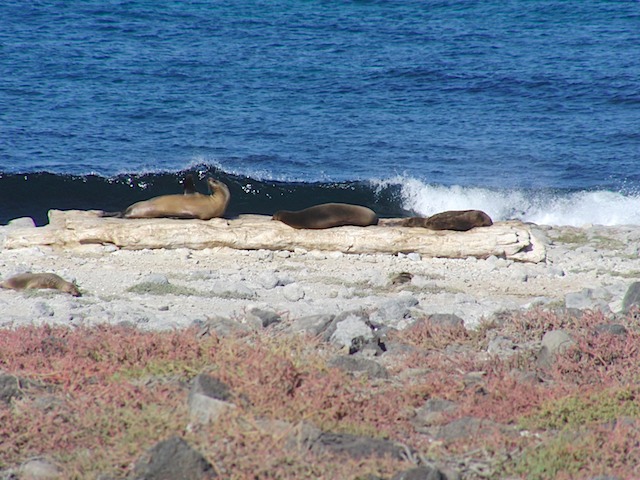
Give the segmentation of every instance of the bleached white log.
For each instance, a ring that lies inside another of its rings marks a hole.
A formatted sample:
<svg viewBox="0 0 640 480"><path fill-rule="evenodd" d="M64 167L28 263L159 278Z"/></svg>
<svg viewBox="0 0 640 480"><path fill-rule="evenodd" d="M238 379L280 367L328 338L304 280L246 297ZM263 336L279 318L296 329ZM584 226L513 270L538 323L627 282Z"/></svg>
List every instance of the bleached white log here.
<svg viewBox="0 0 640 480"><path fill-rule="evenodd" d="M535 236L528 225L516 221L496 222L493 226L476 228L466 232L434 231L418 227L393 226L394 221L383 219L378 226L360 227L347 226L321 230L297 230L263 215L242 215L235 219L188 220L172 219L131 219L103 218L95 211L68 211L50 210L48 225L34 228L13 227L5 233L4 248L19 248L43 245L65 248L89 244L111 244L124 249L190 248L197 249L220 247L249 250L261 249L276 250L292 250L296 248L361 254L384 253L392 254L416 252L425 257L460 258L472 257L486 258L492 255L525 262L540 262L545 260L546 250L544 243Z"/></svg>

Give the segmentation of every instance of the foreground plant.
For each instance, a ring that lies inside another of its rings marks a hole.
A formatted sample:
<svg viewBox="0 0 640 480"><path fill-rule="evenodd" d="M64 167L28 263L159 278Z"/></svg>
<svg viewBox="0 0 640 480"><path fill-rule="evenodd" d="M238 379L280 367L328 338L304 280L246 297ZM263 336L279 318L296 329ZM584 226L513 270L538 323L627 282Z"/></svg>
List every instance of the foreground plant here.
<svg viewBox="0 0 640 480"><path fill-rule="evenodd" d="M634 453L640 446L639 372L640 358L638 333L632 317L620 320L627 327L627 335L612 335L597 328L608 319L591 312L578 317L536 310L471 332L458 327L442 328L420 322L388 340L404 346L397 354L382 356L392 375L388 381L358 376L328 366L327 360L339 353L317 339L282 335L267 331L236 338L199 337L194 330L151 332L116 326L69 328L44 326L7 329L0 331L0 373L21 380L11 399L0 403L0 468L15 467L30 457L45 455L61 466L65 478L89 478L104 474L123 478L143 452L159 441L177 434L199 450L224 478L349 478L368 473L388 477L408 466L407 462L385 458L365 458L357 461L320 453L288 448L275 424L286 431L305 421L324 431L393 440L413 448L412 460L426 459L464 471L466 479L515 475L524 478L577 478L610 473L629 479L639 475L640 461ZM236 408L212 425L191 425L187 402L191 379L204 371L230 386ZM550 365L538 365L535 348L521 349L511 355L487 355L487 338L499 334L529 346L553 328L564 328L575 342ZM425 428L416 428L415 413L429 399L441 399L454 405ZM475 434L450 435L453 426L477 425Z"/></svg>

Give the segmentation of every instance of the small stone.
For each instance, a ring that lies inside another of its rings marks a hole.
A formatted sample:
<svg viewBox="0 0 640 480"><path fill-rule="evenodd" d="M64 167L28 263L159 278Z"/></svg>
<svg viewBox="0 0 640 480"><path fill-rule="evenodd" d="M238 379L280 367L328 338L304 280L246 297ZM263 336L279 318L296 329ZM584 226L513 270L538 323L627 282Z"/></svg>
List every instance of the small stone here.
<svg viewBox="0 0 640 480"><path fill-rule="evenodd" d="M275 273L265 272L258 276L257 281L262 287L268 290L275 288L279 284L279 280Z"/></svg>
<svg viewBox="0 0 640 480"><path fill-rule="evenodd" d="M169 284L169 280L168 279L165 275L159 274L150 274L143 278L140 283L149 284L163 285L167 285Z"/></svg>
<svg viewBox="0 0 640 480"><path fill-rule="evenodd" d="M419 253L413 252L406 255L407 259L413 261L419 261L421 260L421 256Z"/></svg>
<svg viewBox="0 0 640 480"><path fill-rule="evenodd" d="M56 479L61 478L62 472L60 468L49 460L42 458L38 458L29 460L23 464L20 469L20 478L26 480L39 480Z"/></svg>
<svg viewBox="0 0 640 480"><path fill-rule="evenodd" d="M326 330L329 325L335 317L335 315L329 314L317 314L296 319L291 326L290 330L295 333L305 333L314 336L319 335Z"/></svg>
<svg viewBox="0 0 640 480"><path fill-rule="evenodd" d="M273 251L267 250L258 250L257 254L257 258L262 261L271 262L273 259L274 255Z"/></svg>
<svg viewBox="0 0 640 480"><path fill-rule="evenodd" d="M52 307L47 303L42 301L38 301L32 306L37 316L42 317L54 317L54 311Z"/></svg>
<svg viewBox="0 0 640 480"><path fill-rule="evenodd" d="M546 332L542 340L541 346L548 349L551 353L560 353L564 351L568 348L574 343L570 336L566 332L562 330L551 330L553 331Z"/></svg>
<svg viewBox="0 0 640 480"><path fill-rule="evenodd" d="M604 334L624 336L628 335L628 330L623 325L619 324L606 324L602 325L599 325L595 327L596 334Z"/></svg>
<svg viewBox="0 0 640 480"><path fill-rule="evenodd" d="M546 333L543 337L540 349L537 356L537 361L540 366L545 367L549 367L553 362L557 354L561 353L574 344L574 342L568 334L562 330L554 330Z"/></svg>
<svg viewBox="0 0 640 480"><path fill-rule="evenodd" d="M345 347L351 349L355 339L361 338L364 343L373 339L374 335L369 325L361 318L354 315L351 315L336 324L335 332L331 335L330 339L331 343L343 348Z"/></svg>
<svg viewBox="0 0 640 480"><path fill-rule="evenodd" d="M290 301L295 302L300 300L304 298L305 294L304 290L302 288L298 283L292 283L283 287L282 286L282 291L285 298Z"/></svg>
<svg viewBox="0 0 640 480"><path fill-rule="evenodd" d="M358 358L351 356L339 356L332 359L327 363L331 366L336 367L344 371L359 374L367 374L371 378L380 378L384 379L389 378L389 373L385 368L375 361L363 358Z"/></svg>
<svg viewBox="0 0 640 480"><path fill-rule="evenodd" d="M488 353L497 355L502 356L508 356L515 353L517 349L517 347L511 339L507 337L501 336L497 336L489 341L487 348Z"/></svg>
<svg viewBox="0 0 640 480"><path fill-rule="evenodd" d="M277 312L264 310L257 308L251 308L245 318L245 322L253 324L257 327L266 328L274 324L280 323L282 320L281 316L276 313Z"/></svg>
<svg viewBox="0 0 640 480"><path fill-rule="evenodd" d="M211 317L208 317L206 321L201 325L198 333L198 337L205 337L210 335L213 333L219 337L224 338L246 333L252 331L249 327L238 322L221 316L215 316Z"/></svg>
<svg viewBox="0 0 640 480"><path fill-rule="evenodd" d="M418 305L419 301L412 295L399 295L398 297L386 300L380 303L377 310L370 317L373 322L383 325L393 326L395 328L404 328L409 323L405 320L410 317L410 309Z"/></svg>
<svg viewBox="0 0 640 480"><path fill-rule="evenodd" d="M464 320L458 316L454 314L448 313L436 313L428 316L427 319L432 325L440 327L449 328L458 328L464 326Z"/></svg>

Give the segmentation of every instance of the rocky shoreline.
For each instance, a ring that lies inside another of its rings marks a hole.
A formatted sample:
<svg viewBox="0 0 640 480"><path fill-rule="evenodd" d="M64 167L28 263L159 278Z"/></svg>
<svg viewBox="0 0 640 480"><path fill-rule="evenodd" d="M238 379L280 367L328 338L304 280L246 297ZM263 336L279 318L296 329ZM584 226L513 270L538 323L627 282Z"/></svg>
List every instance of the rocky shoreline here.
<svg viewBox="0 0 640 480"><path fill-rule="evenodd" d="M472 257L456 259L428 258L418 253L394 254L350 254L303 249L292 246L291 250L239 250L231 248L128 250L109 245L79 245L75 247L38 246L26 248L2 248L2 232L16 227L16 223L0 228L0 279L24 272L52 272L77 283L84 296L77 299L45 291L21 293L0 290L0 304L5 314L0 321L5 325L42 321L69 325L126 322L137 327L157 329L185 327L214 315L246 321L246 313L254 309L272 311L293 324L298 319L317 314L337 314L358 309L370 312L374 321L393 328L405 328L414 318L437 313L456 314L468 328L476 327L480 319L504 310L528 309L532 306L564 306L581 309L598 307L617 312L627 288L640 274L638 251L639 229L632 227L536 227L536 234L546 242L546 262L529 263L491 256L483 260Z"/></svg>
<svg viewBox="0 0 640 480"><path fill-rule="evenodd" d="M537 238L545 240L546 256L544 263L523 262L492 256L485 258L429 258L415 252L395 254L352 254L295 248L288 250L240 250L231 248L128 250L109 245L79 245L75 247L35 246L24 248L1 248L9 229L30 228L28 220L22 219L0 228L0 278L27 271L52 272L76 282L84 296L77 298L55 291L0 291L1 329L13 329L27 325L47 325L86 328L103 324L152 332L194 329L199 337L233 338L256 334L286 338L316 338L326 346L328 365L375 382L416 382L417 369L398 369L409 350L414 355L416 330L442 337L428 342L428 351L460 359L460 348L477 362L490 356L510 359L515 353L531 355L536 369L549 369L555 355L575 342L585 328L627 337L638 332L631 315L637 299L634 284L640 277L640 228L633 226L610 227L588 226L584 228L533 226ZM446 396L428 395L408 418L415 432L434 442L458 441L473 431L488 435L513 435L513 429L477 415L443 420L459 404ZM485 478L484 473L495 471L496 458L482 461L470 454L431 461L422 449L415 452L412 463L394 478ZM312 426L300 433L310 450L351 455L347 443L375 455L385 452L401 457L396 442L379 444L377 439L338 435ZM531 311L554 312L566 320L520 330L514 326ZM485 373L466 370L461 364L458 368L464 389L489 390ZM188 404L192 407L194 394L225 400L200 390L207 377L191 380ZM541 376L540 371L527 370L522 375ZM285 422L286 431L303 427ZM169 449L184 448L178 438ZM481 331L482 340L467 345Z"/></svg>

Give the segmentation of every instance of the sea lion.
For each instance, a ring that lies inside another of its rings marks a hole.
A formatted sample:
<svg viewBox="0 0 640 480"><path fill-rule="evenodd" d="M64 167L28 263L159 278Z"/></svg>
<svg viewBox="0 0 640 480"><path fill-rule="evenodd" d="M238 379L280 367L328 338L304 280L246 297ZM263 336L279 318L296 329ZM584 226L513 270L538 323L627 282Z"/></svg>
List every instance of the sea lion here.
<svg viewBox="0 0 640 480"><path fill-rule="evenodd" d="M467 231L475 227L491 226L493 223L491 218L485 212L478 210L463 210L461 211L447 211L439 213L429 217L410 217L402 220L401 225L408 227L420 227L437 230Z"/></svg>
<svg viewBox="0 0 640 480"><path fill-rule="evenodd" d="M56 289L70 294L77 297L82 295L75 284L67 281L55 274L51 273L21 273L13 276L1 282L0 283L0 288L17 290L32 289Z"/></svg>
<svg viewBox="0 0 640 480"><path fill-rule="evenodd" d="M186 176L184 183L184 193L160 196L147 200L135 203L118 215L108 214L102 216L118 216L122 218L162 218L167 217L189 219L194 218L205 220L224 215L230 199L230 193L228 188L223 182L207 177L207 183L211 193L207 195L198 193L195 189L192 178Z"/></svg>
<svg viewBox="0 0 640 480"><path fill-rule="evenodd" d="M357 226L378 225L378 216L370 209L366 207L357 205L338 203L327 203L313 206L299 211L290 211L284 210L278 211L274 214L272 219L280 221L296 229L325 229L334 227L350 225Z"/></svg>

